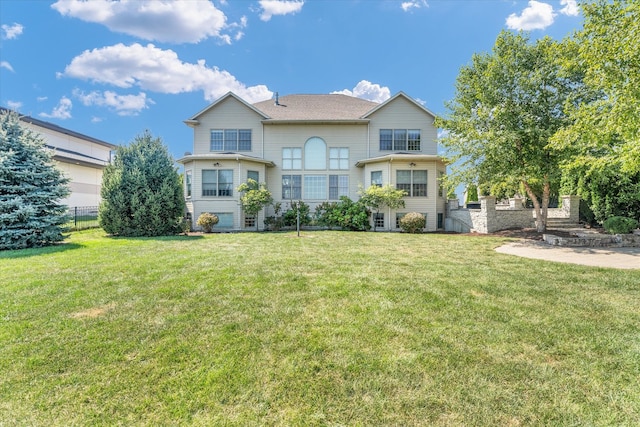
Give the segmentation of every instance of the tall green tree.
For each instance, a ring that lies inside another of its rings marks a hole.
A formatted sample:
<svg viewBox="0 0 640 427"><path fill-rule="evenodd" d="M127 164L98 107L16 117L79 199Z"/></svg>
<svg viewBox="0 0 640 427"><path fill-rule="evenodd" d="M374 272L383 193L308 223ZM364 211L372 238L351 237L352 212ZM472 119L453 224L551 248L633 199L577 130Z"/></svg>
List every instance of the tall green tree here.
<svg viewBox="0 0 640 427"><path fill-rule="evenodd" d="M256 215L265 207L273 203L273 198L271 193L267 188L265 183L259 183L252 179L248 179L248 181L238 186L237 191L241 193L240 202L245 214ZM256 230L258 230L258 222L256 217Z"/></svg>
<svg viewBox="0 0 640 427"><path fill-rule="evenodd" d="M180 223L184 213L185 205L181 181L172 159L160 138L154 138L148 131L138 137L128 146L118 147L113 163L105 167L101 192L102 201L99 207L99 224L109 234L124 236L155 236L175 234L180 231Z"/></svg>
<svg viewBox="0 0 640 427"><path fill-rule="evenodd" d="M41 136L20 124L19 116L13 112L3 110L0 114L0 250L46 246L63 240L63 225L68 221L67 206L59 202L69 194L68 180L55 165L52 159L52 153L47 149Z"/></svg>
<svg viewBox="0 0 640 427"><path fill-rule="evenodd" d="M448 180L450 184L471 183L488 186L517 180L534 204L537 230L546 230L547 212L552 188L559 186L561 154L549 146L550 138L569 122L564 109L580 81L577 75L561 73L562 67L557 58L559 45L548 37L531 44L526 34L503 31L499 35L491 53L474 54L470 64L462 67L456 81L454 99L446 104L447 114L437 120L437 125L447 131L441 141L447 152L451 165Z"/></svg>
<svg viewBox="0 0 640 427"><path fill-rule="evenodd" d="M572 121L571 125L559 131L553 138L554 147L564 151L569 156L563 166L563 189L579 195L588 203L597 221L602 222L608 217L619 215L640 219L640 0L600 0L581 4L584 21L583 29L563 42L564 66L568 73L579 72L585 77L582 91L588 94L581 103L568 103L567 110Z"/></svg>
<svg viewBox="0 0 640 427"><path fill-rule="evenodd" d="M368 208L374 211L377 215L383 207L387 207L391 209L397 209L405 206L404 197L408 194L403 190L399 190L388 184L385 186L372 185L365 190L361 188L360 193L361 197L360 201ZM376 231L376 225L374 220L374 231Z"/></svg>

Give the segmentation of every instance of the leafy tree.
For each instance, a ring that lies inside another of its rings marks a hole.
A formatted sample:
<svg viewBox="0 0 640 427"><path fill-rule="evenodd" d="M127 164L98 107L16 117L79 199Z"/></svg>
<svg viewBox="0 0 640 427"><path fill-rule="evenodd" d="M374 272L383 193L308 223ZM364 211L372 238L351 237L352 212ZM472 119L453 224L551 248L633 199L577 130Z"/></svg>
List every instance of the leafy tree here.
<svg viewBox="0 0 640 427"><path fill-rule="evenodd" d="M360 201L368 208L375 211L377 215L383 207L387 207L391 209L397 209L405 206L404 198L407 194L404 190L400 190L395 188L389 184L382 186L373 185L365 190L361 188L359 192L361 196ZM374 232L376 229L374 220L374 222Z"/></svg>
<svg viewBox="0 0 640 427"><path fill-rule="evenodd" d="M252 215L256 215L265 207L273 203L273 198L271 193L267 188L265 183L259 183L252 179L248 179L248 181L238 186L237 191L243 193L240 199L241 205L246 214ZM256 230L258 230L258 223L256 220Z"/></svg>
<svg viewBox="0 0 640 427"><path fill-rule="evenodd" d="M118 147L114 162L105 168L101 192L102 200L99 209L99 224L109 234L125 236L154 236L174 234L180 232L180 225L185 206L180 178L167 149L159 138L153 138L149 132L145 132L142 136L137 136L129 146Z"/></svg>
<svg viewBox="0 0 640 427"><path fill-rule="evenodd" d="M584 76L584 103L569 104L567 110L573 122L554 136L553 143L556 148L563 150L568 154L568 160L563 166L563 190L579 194L587 203L600 224L608 217L619 215L640 219L640 90L640 0L621 0L607 1L599 0L582 4L584 27L573 37L563 42L565 69L569 72L581 72Z"/></svg>
<svg viewBox="0 0 640 427"><path fill-rule="evenodd" d="M576 34L574 38L564 41L564 49L571 53L565 56L565 68L570 71L578 71L583 74L585 87L590 91L590 98L584 102L570 106L568 111L573 121L572 125L558 133L554 139L555 144L562 148L577 148L578 157L596 157L620 164L623 172L640 172L640 86L640 0L598 0L593 2L584 2L581 6L584 17L583 29Z"/></svg>
<svg viewBox="0 0 640 427"><path fill-rule="evenodd" d="M575 88L581 82L578 75L563 73L560 62L556 59L559 51L558 44L547 37L531 44L526 34L503 31L499 34L492 52L488 54L475 54L470 65L463 66L457 78L455 98L446 104L448 115L437 120L437 125L448 131L442 142L450 157L451 172L447 179L453 184L466 183L476 183L490 186L497 183L517 181L523 186L535 208L537 229L543 232L546 228L547 211L552 187L560 183L560 154L549 146L550 137L569 122L563 106L573 97ZM533 184L536 180L540 184L538 192Z"/></svg>
<svg viewBox="0 0 640 427"><path fill-rule="evenodd" d="M43 139L36 133L21 125L17 113L3 110L0 114L0 250L46 246L63 240L63 225L68 221L67 206L58 203L69 194L68 180L53 163L52 154L46 147Z"/></svg>

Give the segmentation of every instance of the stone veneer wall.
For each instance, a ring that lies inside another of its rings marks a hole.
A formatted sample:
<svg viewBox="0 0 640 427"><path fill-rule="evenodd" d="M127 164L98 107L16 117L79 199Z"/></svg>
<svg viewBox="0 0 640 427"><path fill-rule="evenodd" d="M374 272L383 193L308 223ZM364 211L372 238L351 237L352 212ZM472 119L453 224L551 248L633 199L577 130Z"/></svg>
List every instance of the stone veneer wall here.
<svg viewBox="0 0 640 427"><path fill-rule="evenodd" d="M491 196L480 197L480 209L474 209L460 208L457 200L450 200L447 206L447 216L445 222L445 230L457 232L476 232L485 234L507 229L520 228L535 228L535 209L525 208L522 199L512 198L508 206L497 206L495 197ZM552 208L548 210L548 218L566 219L577 224L579 220L579 196L562 196L562 204L560 208Z"/></svg>

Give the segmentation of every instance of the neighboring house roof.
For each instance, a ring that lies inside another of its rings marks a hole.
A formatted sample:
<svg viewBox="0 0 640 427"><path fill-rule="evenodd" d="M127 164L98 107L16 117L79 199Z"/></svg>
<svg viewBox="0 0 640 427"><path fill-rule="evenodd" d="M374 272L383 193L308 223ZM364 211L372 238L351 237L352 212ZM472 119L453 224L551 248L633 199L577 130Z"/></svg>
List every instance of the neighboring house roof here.
<svg viewBox="0 0 640 427"><path fill-rule="evenodd" d="M242 160L265 164L268 167L274 167L275 165L272 161L263 159L260 158L232 152L226 152L224 153L219 153L193 154L188 154L181 158L175 161L179 163L184 164L190 161L197 160L235 160L237 161Z"/></svg>
<svg viewBox="0 0 640 427"><path fill-rule="evenodd" d="M253 104L254 107L269 117L265 122L278 121L360 121L366 113L379 105L375 102L340 94L325 94L321 95L289 95Z"/></svg>
<svg viewBox="0 0 640 427"><path fill-rule="evenodd" d="M117 148L117 146L113 144L67 129L57 125L28 116L17 113L21 121L45 128L59 133L64 134L91 142L100 145L113 149ZM0 111L13 111L2 107L0 107Z"/></svg>

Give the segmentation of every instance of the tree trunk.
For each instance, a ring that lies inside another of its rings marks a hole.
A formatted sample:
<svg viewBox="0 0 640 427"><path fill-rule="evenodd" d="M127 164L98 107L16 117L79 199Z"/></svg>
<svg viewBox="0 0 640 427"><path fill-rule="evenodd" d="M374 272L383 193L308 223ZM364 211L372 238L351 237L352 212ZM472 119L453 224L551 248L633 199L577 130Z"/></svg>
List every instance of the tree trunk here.
<svg viewBox="0 0 640 427"><path fill-rule="evenodd" d="M536 220L536 230L539 232L545 232L547 223L548 209L550 194L550 185L547 177L545 175L544 179L542 199L542 204L540 204L536 195L533 191L528 182L524 180L522 182L529 197L533 202Z"/></svg>

